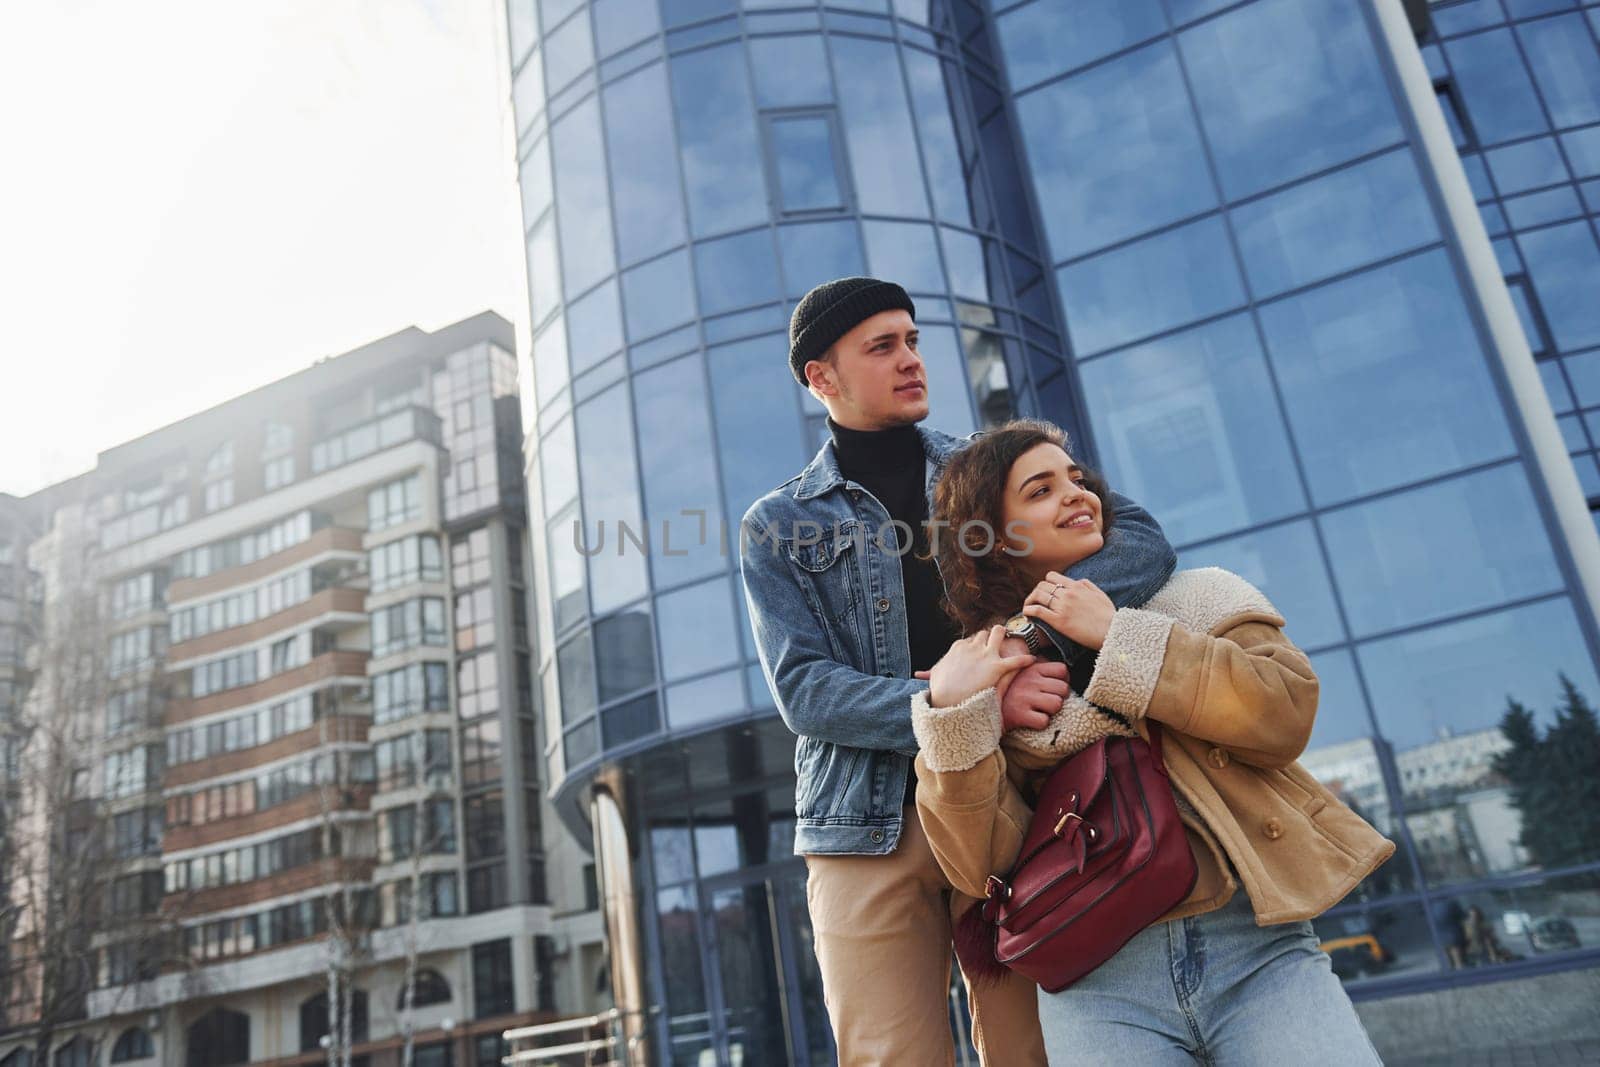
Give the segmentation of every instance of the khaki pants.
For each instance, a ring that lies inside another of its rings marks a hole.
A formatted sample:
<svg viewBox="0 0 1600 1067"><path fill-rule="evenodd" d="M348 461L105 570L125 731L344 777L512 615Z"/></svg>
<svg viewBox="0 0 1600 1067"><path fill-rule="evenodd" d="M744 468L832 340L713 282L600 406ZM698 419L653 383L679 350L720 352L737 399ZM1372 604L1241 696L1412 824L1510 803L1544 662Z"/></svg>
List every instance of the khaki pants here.
<svg viewBox="0 0 1600 1067"><path fill-rule="evenodd" d="M907 807L902 838L889 856L808 855L807 895L825 999L842 1066L938 1067L955 1063L948 998L952 952L952 923L973 901L952 891L929 847L915 808ZM1009 971L1004 978L975 989L968 983L975 1043L984 1067L1029 1067L1046 1063L1037 1012L1037 986Z"/></svg>

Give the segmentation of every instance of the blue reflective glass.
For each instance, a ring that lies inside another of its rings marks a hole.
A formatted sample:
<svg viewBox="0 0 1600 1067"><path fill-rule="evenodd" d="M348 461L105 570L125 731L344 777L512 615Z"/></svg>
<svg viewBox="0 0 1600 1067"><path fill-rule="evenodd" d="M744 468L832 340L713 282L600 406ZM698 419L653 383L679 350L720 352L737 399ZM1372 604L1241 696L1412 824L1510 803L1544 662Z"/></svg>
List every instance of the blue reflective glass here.
<svg viewBox="0 0 1600 1067"><path fill-rule="evenodd" d="M1488 234L1492 237L1505 234L1508 230L1503 209L1496 203L1487 203L1479 205L1479 210Z"/></svg>
<svg viewBox="0 0 1600 1067"><path fill-rule="evenodd" d="M740 679L742 673L734 669L670 687L666 692L668 720L673 729L678 730L723 718L745 710L744 695Z"/></svg>
<svg viewBox="0 0 1600 1067"><path fill-rule="evenodd" d="M1252 290L1258 298L1273 295L1436 240L1439 233L1408 147L1236 208L1232 213L1241 256Z"/></svg>
<svg viewBox="0 0 1600 1067"><path fill-rule="evenodd" d="M843 36L830 38L854 189L862 212L926 217L928 209L909 104L896 47L888 42Z"/></svg>
<svg viewBox="0 0 1600 1067"><path fill-rule="evenodd" d="M1582 215L1583 210L1575 189L1570 185L1528 194L1504 201L1504 209L1509 223L1513 229L1519 230Z"/></svg>
<svg viewBox="0 0 1600 1067"><path fill-rule="evenodd" d="M1600 251L1593 232L1587 222L1574 222L1520 235L1518 239L1541 306L1557 347L1563 350L1580 349L1600 344L1600 299L1596 299L1596 279L1600 279Z"/></svg>
<svg viewBox="0 0 1600 1067"><path fill-rule="evenodd" d="M638 418L639 451L654 582L659 587L713 573L726 567L721 541L723 518L713 458L715 452L706 395L706 381L701 356L695 354L635 375L634 392Z"/></svg>
<svg viewBox="0 0 1600 1067"><path fill-rule="evenodd" d="M1436 99L1451 135L1452 142L1458 150L1468 146L1470 139L1466 130L1463 116L1459 113L1453 96L1447 90L1436 90Z"/></svg>
<svg viewBox="0 0 1600 1067"><path fill-rule="evenodd" d="M530 53L520 69L514 75L512 86L513 110L518 134L525 132L535 119L545 108L547 101L544 82L542 49L536 49Z"/></svg>
<svg viewBox="0 0 1600 1067"><path fill-rule="evenodd" d="M1560 140L1576 176L1582 178L1600 176L1600 126L1561 134Z"/></svg>
<svg viewBox="0 0 1600 1067"><path fill-rule="evenodd" d="M1313 648L1346 640L1314 529L1309 521L1299 521L1182 551L1181 567L1219 566L1242 576L1262 590L1286 620L1286 631L1301 648ZM1166 518L1156 511L1164 526Z"/></svg>
<svg viewBox="0 0 1600 1067"><path fill-rule="evenodd" d="M682 195L677 167L662 164L677 157L665 68L659 62L606 86L603 91L613 197L617 208L616 229L622 263L633 263L683 243L687 236Z"/></svg>
<svg viewBox="0 0 1600 1067"><path fill-rule="evenodd" d="M644 593L647 586L645 553L621 537L620 530L624 526L636 536L644 535L634 455L634 435L627 386L620 385L579 406L576 412L579 462L584 514L584 545L594 553L587 559L593 611L603 615Z"/></svg>
<svg viewBox="0 0 1600 1067"><path fill-rule="evenodd" d="M1492 244L1502 275L1508 275L1522 273L1523 267L1520 256L1516 248L1514 240L1509 237L1501 237L1493 240Z"/></svg>
<svg viewBox="0 0 1600 1067"><path fill-rule="evenodd" d="M1524 18L1572 8L1576 7L1576 0L1503 0L1508 14L1513 18Z"/></svg>
<svg viewBox="0 0 1600 1067"><path fill-rule="evenodd" d="M1520 281L1507 283L1508 290L1518 314L1524 334L1533 355L1537 356L1542 354L1546 347L1534 316L1524 284Z"/></svg>
<svg viewBox="0 0 1600 1067"><path fill-rule="evenodd" d="M1512 453L1514 445L1446 253L1436 250L1262 307L1259 316L1314 500L1324 504L1380 490Z"/></svg>
<svg viewBox="0 0 1600 1067"><path fill-rule="evenodd" d="M1480 141L1490 144L1544 132L1546 127L1537 97L1524 65L1518 60L1516 47L1509 30L1501 29L1445 42L1444 46L1455 73L1457 83Z"/></svg>
<svg viewBox="0 0 1600 1067"><path fill-rule="evenodd" d="M519 166L519 182L521 190L524 230L530 228L540 218L553 202L553 191L551 180L548 138L540 138Z"/></svg>
<svg viewBox="0 0 1600 1067"><path fill-rule="evenodd" d="M680 250L623 273L621 277L628 337L633 341L648 337L693 318L695 312L695 301L687 250Z"/></svg>
<svg viewBox="0 0 1600 1067"><path fill-rule="evenodd" d="M582 292L612 272L615 266L604 147L597 98L591 96L551 127L552 153L555 165L556 213L559 231L563 282L568 293Z"/></svg>
<svg viewBox="0 0 1600 1067"><path fill-rule="evenodd" d="M1357 636L1403 627L1560 589L1563 579L1522 464L1513 463L1322 514L1320 523L1350 626Z"/></svg>
<svg viewBox="0 0 1600 1067"><path fill-rule="evenodd" d="M527 244L527 270L530 298L531 321L536 326L542 323L559 305L561 297L561 275L555 235L556 226L553 216L546 216L530 233Z"/></svg>
<svg viewBox="0 0 1600 1067"><path fill-rule="evenodd" d="M1166 23L1158 0L1034 0L996 17L1001 47L1013 90L1020 91L1057 74L1071 70L1165 32Z"/></svg>
<svg viewBox="0 0 1600 1067"><path fill-rule="evenodd" d="M762 108L775 108L830 104L833 100L826 55L821 37L816 35L801 36L755 37L746 41L755 82L757 101Z"/></svg>
<svg viewBox="0 0 1600 1067"><path fill-rule="evenodd" d="M670 63L691 222L696 236L760 222L767 217L767 193L761 167L754 165L761 152L742 46L732 43L673 57Z"/></svg>
<svg viewBox="0 0 1600 1067"><path fill-rule="evenodd" d="M1236 0L1165 0L1174 25L1180 25L1228 6Z"/></svg>
<svg viewBox="0 0 1600 1067"><path fill-rule="evenodd" d="M1558 419L1558 427L1562 435L1564 445L1569 453L1577 453L1587 451L1591 446L1585 430L1582 417L1578 415L1567 415Z"/></svg>
<svg viewBox="0 0 1600 1067"><path fill-rule="evenodd" d="M1580 183L1580 191L1588 211L1592 214L1600 215L1600 178Z"/></svg>
<svg viewBox="0 0 1600 1067"><path fill-rule="evenodd" d="M661 27L658 9L654 0L593 0L592 6L598 50L600 56L610 56L660 32Z"/></svg>
<svg viewBox="0 0 1600 1067"><path fill-rule="evenodd" d="M1550 113L1551 121L1558 127L1575 126L1600 121L1600 53L1580 14L1559 17L1521 24L1516 31L1521 40L1534 75Z"/></svg>
<svg viewBox="0 0 1600 1067"><path fill-rule="evenodd" d="M1489 199L1496 195L1489 179L1487 169L1481 155L1473 154L1461 158L1475 201L1481 201Z"/></svg>
<svg viewBox="0 0 1600 1067"><path fill-rule="evenodd" d="M1600 351L1574 356L1565 357L1562 362L1572 386L1578 405L1584 407L1600 405Z"/></svg>
<svg viewBox="0 0 1600 1067"><path fill-rule="evenodd" d="M768 121L768 131L782 211L803 211L841 208L845 204L837 171L831 123L824 115L771 117Z"/></svg>
<svg viewBox="0 0 1600 1067"><path fill-rule="evenodd" d="M1429 44L1420 49L1429 77L1436 80L1448 77L1448 70L1440 47L1436 44Z"/></svg>
<svg viewBox="0 0 1600 1067"><path fill-rule="evenodd" d="M545 436L541 444L539 458L546 515L555 515L578 495L578 472L573 418L565 418Z"/></svg>
<svg viewBox="0 0 1600 1067"><path fill-rule="evenodd" d="M893 280L910 292L945 292L946 286L941 267L939 250L934 228L929 224L867 221L862 227L865 238L869 268L873 276Z"/></svg>
<svg viewBox="0 0 1600 1067"><path fill-rule="evenodd" d="M1545 390L1555 412L1560 414L1572 411L1575 405L1561 368L1561 361L1557 360L1543 361L1537 365Z"/></svg>
<svg viewBox="0 0 1600 1067"><path fill-rule="evenodd" d="M669 28L695 23L733 13L736 9L735 0L661 0L662 9L665 25Z"/></svg>
<svg viewBox="0 0 1600 1067"><path fill-rule="evenodd" d="M1225 193L1231 198L1246 196L1400 140L1401 130L1360 7L1345 0L1260 0L1185 31L1179 38L1193 90Z"/></svg>
<svg viewBox="0 0 1600 1067"><path fill-rule="evenodd" d="M1554 137L1545 137L1487 151L1485 157L1499 193L1508 196L1567 180L1567 171Z"/></svg>
<svg viewBox="0 0 1600 1067"><path fill-rule="evenodd" d="M866 271L860 238L854 220L788 224L780 227L778 231L786 294L795 297L801 296L817 284L834 278L863 275Z"/></svg>
<svg viewBox="0 0 1600 1067"><path fill-rule="evenodd" d="M567 315L568 344L574 374L579 374L620 349L623 343L622 326L617 286L613 279L568 306Z"/></svg>
<svg viewBox="0 0 1600 1067"><path fill-rule="evenodd" d="M955 294L986 303L992 302L993 298L988 264L984 252L984 241L974 234L941 226L939 233L951 282L950 289Z"/></svg>
<svg viewBox="0 0 1600 1067"><path fill-rule="evenodd" d="M1059 269L1056 279L1068 322L1068 329L1078 355L1084 356L1236 307L1245 301L1244 288L1221 220L1214 216Z"/></svg>
<svg viewBox="0 0 1600 1067"><path fill-rule="evenodd" d="M664 678L668 681L737 662L740 650L730 584L727 578L721 578L657 597L657 614Z"/></svg>
<svg viewBox="0 0 1600 1067"><path fill-rule="evenodd" d="M1240 315L1082 364L1080 377L1099 455L1112 485L1137 500L1159 518L1171 542L1180 545L1300 511L1306 506L1266 365L1249 316Z"/></svg>
<svg viewBox="0 0 1600 1067"><path fill-rule="evenodd" d="M540 21L544 27L556 27L570 14L582 6L583 0L539 0Z"/></svg>
<svg viewBox="0 0 1600 1067"><path fill-rule="evenodd" d="M707 316L779 298L781 293L771 233L766 228L698 244L694 248L695 269L702 313Z"/></svg>
<svg viewBox="0 0 1600 1067"><path fill-rule="evenodd" d="M1505 18L1497 0L1468 0L1470 2L1445 6L1430 2L1430 17L1436 31L1440 36L1448 36L1503 23Z"/></svg>
<svg viewBox="0 0 1600 1067"><path fill-rule="evenodd" d="M1163 41L1017 99L1017 112L1028 151L1046 233L1054 260L1068 259L1209 208L1216 202L1176 55L1170 43Z"/></svg>
<svg viewBox="0 0 1600 1067"><path fill-rule="evenodd" d="M932 193L936 217L941 219L970 225L972 221L968 175L956 137L954 122L954 101L961 99L954 70L933 56L916 49L906 49L902 52L929 185Z"/></svg>
<svg viewBox="0 0 1600 1067"><path fill-rule="evenodd" d="M1371 736L1372 728L1366 702L1361 690L1352 653L1344 648L1320 653L1310 658L1320 684L1318 704L1311 738L1307 748L1308 753L1328 745L1338 744ZM1295 634L1295 623L1290 620L1286 631L1291 635Z"/></svg>
<svg viewBox="0 0 1600 1067"><path fill-rule="evenodd" d="M586 14L579 14L548 34L542 52L545 62L546 82L549 94L554 94L592 66L594 59L590 20Z"/></svg>
<svg viewBox="0 0 1600 1067"><path fill-rule="evenodd" d="M920 328L919 354L924 364L928 388L929 410L928 424L953 435L965 435L978 428L972 411L973 391L956 331L950 326L922 324Z"/></svg>
<svg viewBox="0 0 1600 1067"><path fill-rule="evenodd" d="M1592 699L1598 688L1595 667L1570 601L1564 597L1364 645L1357 651L1383 733L1402 750L1437 740L1444 729L1456 734L1497 727L1506 710L1508 692L1545 720L1546 710L1560 701L1558 675L1564 673Z"/></svg>
<svg viewBox="0 0 1600 1067"><path fill-rule="evenodd" d="M547 404L567 385L570 378L564 316L557 315L534 339L533 346L534 385L538 394L540 407Z"/></svg>
<svg viewBox="0 0 1600 1067"><path fill-rule="evenodd" d="M700 334L697 325L689 325L657 336L630 349L629 360L636 369L646 367L684 353L700 345Z"/></svg>
<svg viewBox="0 0 1600 1067"><path fill-rule="evenodd" d="M729 522L734 524L757 498L795 474L810 456L797 399L798 387L783 355L788 348L783 334L774 335L711 348L707 356L712 380L711 395Z"/></svg>
<svg viewBox="0 0 1600 1067"><path fill-rule="evenodd" d="M1578 475L1580 488L1586 498L1592 499L1600 496L1600 464L1597 464L1595 455L1591 454L1573 457L1573 463Z"/></svg>

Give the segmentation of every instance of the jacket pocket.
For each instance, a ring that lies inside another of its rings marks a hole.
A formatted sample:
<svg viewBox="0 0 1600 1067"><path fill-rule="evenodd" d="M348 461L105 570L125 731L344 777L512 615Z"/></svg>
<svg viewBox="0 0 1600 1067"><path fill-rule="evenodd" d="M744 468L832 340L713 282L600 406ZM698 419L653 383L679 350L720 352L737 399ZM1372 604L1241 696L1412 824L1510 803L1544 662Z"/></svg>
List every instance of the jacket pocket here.
<svg viewBox="0 0 1600 1067"><path fill-rule="evenodd" d="M822 530L815 541L806 537L783 541L785 554L800 586L814 612L826 625L827 637L838 660L865 671L861 616L864 598L861 554L857 544L864 535L860 522L852 521Z"/></svg>

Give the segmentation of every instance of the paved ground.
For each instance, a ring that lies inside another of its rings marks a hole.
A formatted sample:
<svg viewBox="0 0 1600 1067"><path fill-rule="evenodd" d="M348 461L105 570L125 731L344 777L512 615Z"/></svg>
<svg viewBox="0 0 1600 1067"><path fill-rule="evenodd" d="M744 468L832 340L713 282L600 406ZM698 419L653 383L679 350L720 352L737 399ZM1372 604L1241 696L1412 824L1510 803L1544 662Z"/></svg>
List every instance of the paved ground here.
<svg viewBox="0 0 1600 1067"><path fill-rule="evenodd" d="M1589 1067L1600 1064L1600 1039L1561 1041L1544 1044L1459 1052L1448 1055L1386 1060L1387 1067Z"/></svg>

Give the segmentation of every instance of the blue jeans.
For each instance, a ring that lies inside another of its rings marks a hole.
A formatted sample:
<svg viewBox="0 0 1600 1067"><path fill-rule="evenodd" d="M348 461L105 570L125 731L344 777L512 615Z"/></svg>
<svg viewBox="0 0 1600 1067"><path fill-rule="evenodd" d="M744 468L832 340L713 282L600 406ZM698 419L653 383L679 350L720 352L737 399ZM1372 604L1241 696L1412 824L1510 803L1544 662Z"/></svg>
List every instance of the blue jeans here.
<svg viewBox="0 0 1600 1067"><path fill-rule="evenodd" d="M1161 1065L1196 1064L1257 1067L1382 1064L1308 921L1258 928L1247 897L1241 890L1225 908L1200 916L1157 924L1140 933L1107 962L1061 993L1039 992L1039 1016L1050 1064Z"/></svg>

